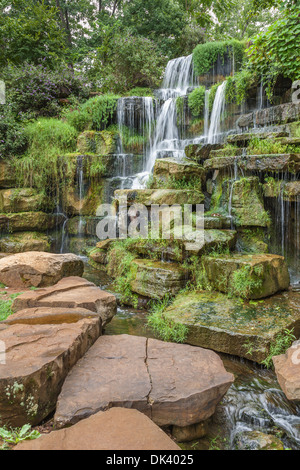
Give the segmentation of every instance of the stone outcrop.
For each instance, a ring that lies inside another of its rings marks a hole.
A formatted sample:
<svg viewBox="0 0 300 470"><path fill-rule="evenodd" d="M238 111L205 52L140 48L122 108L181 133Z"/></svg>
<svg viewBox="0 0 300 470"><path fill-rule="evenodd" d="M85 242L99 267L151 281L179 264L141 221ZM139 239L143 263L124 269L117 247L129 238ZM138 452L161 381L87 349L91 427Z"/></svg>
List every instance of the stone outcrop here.
<svg viewBox="0 0 300 470"><path fill-rule="evenodd" d="M72 275L82 276L84 269L83 261L77 256L73 254L54 254L39 252L29 252L12 255L0 260L0 281L7 286L16 288L41 287L53 285L63 278Z"/></svg>
<svg viewBox="0 0 300 470"><path fill-rule="evenodd" d="M34 189L30 188L11 188L13 189L1 190L0 193L0 212L16 213L20 212L24 212L39 211L41 207L43 201L41 195L37 193Z"/></svg>
<svg viewBox="0 0 300 470"><path fill-rule="evenodd" d="M76 363L86 352L101 334L101 318L92 312L76 312L74 316L68 311L57 316L35 311L35 312L23 312L8 321L5 329L0 329L0 341L4 342L6 350L5 357L6 364L0 366L0 426L20 427L27 423L34 425L38 424L53 411L63 383L68 373ZM68 322L64 323L65 318Z"/></svg>
<svg viewBox="0 0 300 470"><path fill-rule="evenodd" d="M268 434L263 433L259 431L245 431L238 434L235 439L234 443L237 450L245 450L256 451L260 450L270 451L274 450L275 451L284 450L284 445L276 436Z"/></svg>
<svg viewBox="0 0 300 470"><path fill-rule="evenodd" d="M290 400L295 401L300 403L300 341L297 341L287 350L286 354L281 355L273 357L273 361L278 381L282 389L286 396Z"/></svg>
<svg viewBox="0 0 300 470"><path fill-rule="evenodd" d="M180 291L185 285L189 277L189 272L175 263L163 263L158 261L154 261L142 259L138 259L133 261L131 269L135 272L135 279L131 284L132 291L140 295L156 299L160 299L169 294L174 295Z"/></svg>
<svg viewBox="0 0 300 470"><path fill-rule="evenodd" d="M107 408L116 407L134 408L149 416L159 426L173 425L183 427L207 420L214 412L216 406L233 382L233 376L226 372L220 358L212 351L139 337L121 335L119 336L102 336L72 370L65 382L58 400L55 422L56 427L63 427L77 422Z"/></svg>
<svg viewBox="0 0 300 470"><path fill-rule="evenodd" d="M9 254L21 253L30 251L49 252L50 250L50 237L44 233L32 232L19 232L9 235L5 235L0 238L0 252L11 253Z"/></svg>
<svg viewBox="0 0 300 470"><path fill-rule="evenodd" d="M122 197L127 197L127 202L129 205L134 204L142 204L146 206L150 206L155 204L160 205L166 204L168 205L201 204L204 200L204 194L190 190L159 189L140 189L138 190L119 190L115 191L115 198L119 199Z"/></svg>
<svg viewBox="0 0 300 470"><path fill-rule="evenodd" d="M49 230L52 230L58 226L62 223L64 219L63 215L48 214L40 211L36 212L31 211L29 212L8 213L4 214L7 219L7 230L9 233L14 232L21 232L30 231L45 232ZM0 217L2 216L0 213Z"/></svg>
<svg viewBox="0 0 300 470"><path fill-rule="evenodd" d="M290 278L286 262L282 256L267 254L249 254L245 255L239 254L233 254L231 255L224 255L209 257L203 257L202 260L205 270L207 278L213 289L226 293L230 293L247 299L258 299L268 297L282 290L287 290L290 284Z"/></svg>
<svg viewBox="0 0 300 470"><path fill-rule="evenodd" d="M242 302L238 299L230 299L222 293L204 291L206 292L192 292L178 295L171 306L166 309L164 313L165 318L188 327L187 343L216 351L238 356L260 363L269 356L270 345L274 343L278 334L283 334L286 328L293 329L296 337L300 337L300 313L299 308L300 294L293 292L288 292L255 303Z"/></svg>
<svg viewBox="0 0 300 470"><path fill-rule="evenodd" d="M114 408L107 411L98 413L86 419L67 429L51 432L50 434L41 436L38 440L24 442L18 445L14 450L62 450L66 451L75 450L138 451L149 450L164 451L177 451L181 449L167 435L146 416L136 410L121 408Z"/></svg>
<svg viewBox="0 0 300 470"><path fill-rule="evenodd" d="M13 311L16 312L30 308L44 307L49 308L62 308L73 309L82 308L95 313L101 317L103 326L109 322L115 316L117 309L116 299L115 296L102 290L94 284L86 280L79 277L69 277L63 279L53 286L33 291L26 292L15 299L12 306Z"/></svg>
<svg viewBox="0 0 300 470"><path fill-rule="evenodd" d="M239 169L246 171L288 171L292 173L297 173L300 169L300 154L273 154L271 155L261 155L257 156L253 155L245 157L234 156L220 157L212 158L204 162L204 168L207 170L215 169L216 170L228 170L236 164Z"/></svg>
<svg viewBox="0 0 300 470"><path fill-rule="evenodd" d="M264 127L276 124L286 123L296 121L300 119L300 105L295 103L288 103L256 111L242 116L237 120L237 126L241 128L241 129L250 127L254 127L254 122L257 127Z"/></svg>
<svg viewBox="0 0 300 470"><path fill-rule="evenodd" d="M179 161L174 159L167 159L156 160L153 172L155 182L161 182L165 183L175 181L194 179L200 180L200 188L196 188L201 190L201 183L205 178L205 173L203 167L199 166L194 162L190 160L184 159Z"/></svg>

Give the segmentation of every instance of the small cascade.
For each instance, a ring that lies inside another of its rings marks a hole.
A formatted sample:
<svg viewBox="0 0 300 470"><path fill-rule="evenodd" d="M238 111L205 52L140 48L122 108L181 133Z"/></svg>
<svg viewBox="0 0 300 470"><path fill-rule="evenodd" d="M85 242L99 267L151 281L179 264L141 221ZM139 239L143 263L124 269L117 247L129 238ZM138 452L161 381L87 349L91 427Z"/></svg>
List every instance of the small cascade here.
<svg viewBox="0 0 300 470"><path fill-rule="evenodd" d="M84 181L83 156L78 156L77 161L77 182L78 186L79 208L79 215L78 230L78 234L80 238L83 234L83 228L84 220L83 222L82 212L84 201Z"/></svg>
<svg viewBox="0 0 300 470"><path fill-rule="evenodd" d="M205 141L209 140L208 139L209 129L209 102L210 90L206 90L205 95L205 102L204 121L204 133Z"/></svg>
<svg viewBox="0 0 300 470"><path fill-rule="evenodd" d="M226 80L218 88L216 94L210 121L210 126L207 139L208 143L213 144L220 142L221 124L222 116L225 110L225 98Z"/></svg>
<svg viewBox="0 0 300 470"><path fill-rule="evenodd" d="M235 157L234 162L234 175L233 179L230 180L230 190L229 194L228 211L229 216L231 223L231 229L234 229L233 219L232 212L232 205L233 193L235 182L239 179L238 174L238 168L237 161L237 157Z"/></svg>
<svg viewBox="0 0 300 470"><path fill-rule="evenodd" d="M162 90L160 90L161 95L164 99L169 99L170 96L167 97L167 90L169 90L173 97L185 95L187 94L188 88L198 86L198 81L194 73L193 64L193 55L188 55L190 56L177 58L170 61L169 62L166 69L162 86Z"/></svg>

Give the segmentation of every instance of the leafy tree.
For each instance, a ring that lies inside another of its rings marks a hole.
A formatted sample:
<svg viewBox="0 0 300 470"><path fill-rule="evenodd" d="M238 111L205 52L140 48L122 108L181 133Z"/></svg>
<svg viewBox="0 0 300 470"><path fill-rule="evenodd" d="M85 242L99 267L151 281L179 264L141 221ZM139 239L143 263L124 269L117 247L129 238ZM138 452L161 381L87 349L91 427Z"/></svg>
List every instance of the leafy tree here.
<svg viewBox="0 0 300 470"><path fill-rule="evenodd" d="M56 8L45 4L44 2L37 2L33 0L27 0L26 2L19 0L14 0L10 2L3 0L0 4L1 11L0 22L0 65L3 67L9 63L20 64L27 60L33 63L39 63L43 58L47 64L52 65L64 56L65 48L65 43L64 34L57 27L56 15L57 13Z"/></svg>

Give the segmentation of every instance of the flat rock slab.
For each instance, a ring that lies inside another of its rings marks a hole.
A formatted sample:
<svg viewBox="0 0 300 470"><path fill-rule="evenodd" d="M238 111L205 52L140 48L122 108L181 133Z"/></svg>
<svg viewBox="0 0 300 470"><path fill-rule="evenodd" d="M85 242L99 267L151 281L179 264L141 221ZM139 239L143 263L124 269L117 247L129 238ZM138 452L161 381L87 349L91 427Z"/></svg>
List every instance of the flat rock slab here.
<svg viewBox="0 0 300 470"><path fill-rule="evenodd" d="M63 278L71 275L76 276L82 276L84 269L83 261L77 256L73 254L55 254L40 252L26 252L12 255L0 260L0 282L9 287L19 288L38 287L46 287L55 284Z"/></svg>
<svg viewBox="0 0 300 470"><path fill-rule="evenodd" d="M234 166L236 164L241 170L256 171L289 171L293 173L300 170L300 154L272 154L268 155L261 155L239 156L217 157L206 160L203 167L207 170L213 169L218 170L224 170Z"/></svg>
<svg viewBox="0 0 300 470"><path fill-rule="evenodd" d="M226 293L231 293L238 297L249 299L259 299L268 297L280 291L287 290L290 284L290 278L287 265L284 258L281 256L270 254L233 254L231 255L207 256L202 259L208 280L213 289Z"/></svg>
<svg viewBox="0 0 300 470"><path fill-rule="evenodd" d="M16 324L37 325L45 325L74 323L83 319L99 318L98 314L82 308L62 308L40 307L35 307L22 310L9 316L6 320L0 323L0 325L12 325Z"/></svg>
<svg viewBox="0 0 300 470"><path fill-rule="evenodd" d="M278 381L283 391L288 399L293 401L300 402L300 341L296 341L287 351L286 354L278 356L273 356L273 361Z"/></svg>
<svg viewBox="0 0 300 470"><path fill-rule="evenodd" d="M226 295L215 292L202 291L178 295L171 306L166 309L164 313L165 317L177 323L183 324L189 328L186 343L245 358L260 363L268 357L271 343L275 341L277 335L283 333L286 328L294 330L294 334L298 339L300 335L300 294L295 292L288 292L257 302L244 302L238 299L229 299Z"/></svg>
<svg viewBox="0 0 300 470"><path fill-rule="evenodd" d="M116 199L121 200L121 198L127 198L127 202L129 205L133 204L140 203L148 207L155 204L160 205L166 204L168 205L201 204L204 200L204 195L201 193L197 193L192 190L185 190L163 189L140 189L134 190L128 189L130 190L116 190L114 194Z"/></svg>
<svg viewBox="0 0 300 470"><path fill-rule="evenodd" d="M51 432L50 434L41 436L38 440L24 442L18 445L14 450L62 450L66 451L73 450L115 450L119 451L124 450L166 450L175 451L180 449L162 430L143 414L134 409L117 408L113 408L105 412L101 412L84 420L69 428Z"/></svg>
<svg viewBox="0 0 300 470"><path fill-rule="evenodd" d="M99 317L81 319L77 321L74 317L74 323L50 324L15 324L8 326L5 330L0 329L0 340L5 346L5 364L0 364L0 426L20 427L28 423L32 425L38 424L53 411L64 380L71 369L101 334L101 321Z"/></svg>
<svg viewBox="0 0 300 470"><path fill-rule="evenodd" d="M56 427L64 427L82 420L95 413L119 406L137 409L153 419L160 426L178 425L182 427L204 421L214 414L215 408L233 382L232 374L227 373L221 360L214 352L190 346L163 342L147 338L124 335L118 336L102 336L72 370L65 382L58 400L55 421Z"/></svg>
<svg viewBox="0 0 300 470"><path fill-rule="evenodd" d="M115 296L102 290L92 283L80 277L69 277L63 279L53 286L33 291L29 291L21 295L14 300L12 308L14 312L30 308L40 307L72 309L77 308L85 309L96 313L101 317L103 326L109 322L117 312L117 305Z"/></svg>

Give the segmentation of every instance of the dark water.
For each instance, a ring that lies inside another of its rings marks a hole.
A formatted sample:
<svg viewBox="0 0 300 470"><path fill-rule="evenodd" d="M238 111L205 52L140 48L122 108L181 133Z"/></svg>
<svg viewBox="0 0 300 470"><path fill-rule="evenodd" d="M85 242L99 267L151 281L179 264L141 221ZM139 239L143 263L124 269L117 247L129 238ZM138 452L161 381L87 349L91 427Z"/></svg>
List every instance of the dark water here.
<svg viewBox="0 0 300 470"><path fill-rule="evenodd" d="M235 449L235 437L240 433L246 431L258 430L267 434L271 434L281 439L287 449L300 449L300 408L288 401L280 388L276 379L275 373L249 361L235 357L221 354L225 368L235 376L235 382L217 408L216 413L210 423L208 437L182 446L186 449ZM106 329L105 334L110 335L126 334L149 337L155 337L146 324L147 312L119 306L117 314ZM87 264L83 276L102 288L113 292L111 281L104 271L97 270Z"/></svg>

